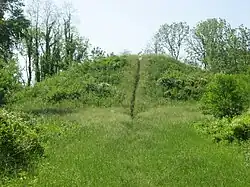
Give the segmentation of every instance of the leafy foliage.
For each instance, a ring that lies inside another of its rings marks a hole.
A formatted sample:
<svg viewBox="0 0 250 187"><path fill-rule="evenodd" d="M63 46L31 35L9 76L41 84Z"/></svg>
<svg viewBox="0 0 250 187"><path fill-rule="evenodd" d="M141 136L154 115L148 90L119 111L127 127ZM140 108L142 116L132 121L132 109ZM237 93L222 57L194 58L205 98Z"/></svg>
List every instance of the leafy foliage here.
<svg viewBox="0 0 250 187"><path fill-rule="evenodd" d="M249 30L243 26L236 28L232 28L230 24L224 19L212 18L214 19L208 19L204 21L199 22L191 31L191 35L188 39L188 44L186 48L186 52L188 53L187 59L189 59L190 63L197 64L201 66L210 71L217 73L240 73L245 72L247 66L249 66L249 56L248 43L250 38L250 34Z"/></svg>
<svg viewBox="0 0 250 187"><path fill-rule="evenodd" d="M159 32L155 33L157 34L154 34L152 38L148 43L144 52L146 54L163 54L165 53L164 48L162 45L161 39L160 36L161 36Z"/></svg>
<svg viewBox="0 0 250 187"><path fill-rule="evenodd" d="M181 48L187 38L189 31L189 27L186 22L181 22L177 23L175 22L171 24L165 24L161 25L159 30L156 36L158 35L159 39L159 42L160 46L169 52L171 56L177 60L179 59L179 56Z"/></svg>
<svg viewBox="0 0 250 187"><path fill-rule="evenodd" d="M230 127L231 127L231 131L229 132L228 137L232 139L232 137L237 140L244 141L248 140L250 137L250 115L248 114L246 114L234 119L231 124Z"/></svg>
<svg viewBox="0 0 250 187"><path fill-rule="evenodd" d="M8 99L13 93L19 89L20 89L21 85L19 81L19 72L18 67L17 67L15 62L14 61L10 61L10 62L6 64L6 63L0 60L0 106L7 103Z"/></svg>
<svg viewBox="0 0 250 187"><path fill-rule="evenodd" d="M231 118L233 117L240 114L249 107L249 90L247 86L247 84L240 76L234 75L216 74L213 79L208 85L206 91L203 96L202 99L203 106L202 107L204 113L214 115L212 116L220 118L227 117Z"/></svg>
<svg viewBox="0 0 250 187"><path fill-rule="evenodd" d="M4 59L7 62L13 54L13 50L15 46L15 45L19 43L20 39L24 37L23 31L27 28L28 28L29 24L29 20L26 19L23 14L23 9L21 8L25 5L23 5L22 0L6 0L1 2L0 13L0 57Z"/></svg>
<svg viewBox="0 0 250 187"><path fill-rule="evenodd" d="M229 120L226 118L214 120L209 120L205 122L199 123L197 123L197 128L201 131L210 135L215 142L225 141L229 143L231 143L235 141L240 142L246 141L250 139L250 116L249 114L245 114L241 116L235 117L231 120Z"/></svg>
<svg viewBox="0 0 250 187"><path fill-rule="evenodd" d="M192 74L186 74L180 71L173 70L169 70L164 73L164 75L158 80L158 84L163 87L162 88L164 93L164 97L165 97L176 100L184 100L193 99L198 100L204 92L206 84L208 83L208 79L205 75L204 73Z"/></svg>
<svg viewBox="0 0 250 187"><path fill-rule="evenodd" d="M208 75L200 69L191 66L180 62L170 57L162 56L151 56L149 59L149 64L147 68L147 81L146 94L156 98L165 97L171 99L183 100L192 99L198 99L203 92L204 88L208 81Z"/></svg>
<svg viewBox="0 0 250 187"><path fill-rule="evenodd" d="M40 129L35 125L33 119L23 113L19 113L9 112L3 109L0 112L0 170L0 174L7 173L18 172L18 170L22 170L29 166L34 160L38 156L43 156L44 149L40 141L38 133Z"/></svg>
<svg viewBox="0 0 250 187"><path fill-rule="evenodd" d="M21 99L25 102L28 97L36 100L40 100L43 102L55 103L60 102L66 100L74 100L78 102L81 101L82 104L106 105L105 100L112 103L116 101L119 102L122 100L122 93L115 87L120 83L120 79L122 75L122 70L126 63L126 59L121 57L115 56L105 58L101 58L97 60L92 62L88 61L82 64L77 64L70 69L50 78L45 79L43 82L37 83L33 88L27 88L21 92L17 93L13 99L17 101Z"/></svg>

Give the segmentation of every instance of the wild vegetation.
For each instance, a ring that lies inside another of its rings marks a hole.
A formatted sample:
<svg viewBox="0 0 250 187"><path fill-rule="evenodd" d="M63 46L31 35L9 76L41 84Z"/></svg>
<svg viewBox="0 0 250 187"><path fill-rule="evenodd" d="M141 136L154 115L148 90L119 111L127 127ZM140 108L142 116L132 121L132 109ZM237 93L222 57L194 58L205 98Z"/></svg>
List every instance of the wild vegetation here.
<svg viewBox="0 0 250 187"><path fill-rule="evenodd" d="M249 159L250 119L250 54L249 50L250 30L242 25L234 29L226 20L214 18L199 22L192 30L185 21L183 22L161 25L142 54L108 54L99 47L93 47L88 39L81 37L72 21L74 11L69 4L64 4L63 13L50 1L32 1L24 7L21 0L6 0L0 8L0 160L0 186L7 186L247 186L250 181ZM18 54L25 58L25 71L20 70ZM180 52L184 48L186 52L186 59L181 59ZM59 20L57 14L62 15Z"/></svg>

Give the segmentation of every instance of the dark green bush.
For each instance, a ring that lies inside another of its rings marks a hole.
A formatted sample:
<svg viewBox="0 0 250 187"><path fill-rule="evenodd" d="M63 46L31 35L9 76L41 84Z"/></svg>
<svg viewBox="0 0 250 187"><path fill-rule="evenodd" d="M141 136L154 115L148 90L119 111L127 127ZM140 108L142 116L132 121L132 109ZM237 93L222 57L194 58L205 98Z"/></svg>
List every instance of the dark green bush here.
<svg viewBox="0 0 250 187"><path fill-rule="evenodd" d="M213 120L209 120L205 122L200 123L197 127L199 128L199 130L205 133L210 135L213 139L213 140L217 142L224 141L231 143L237 141L237 142L241 142L246 141L250 139L250 114L243 114L245 115L235 117L231 120L230 120L226 118Z"/></svg>
<svg viewBox="0 0 250 187"><path fill-rule="evenodd" d="M91 104L100 106L102 102L105 107L107 103L103 100L110 100L109 104L110 103L120 102L120 98L123 98L122 93L118 91L116 87L120 82L123 72L123 68L127 63L126 59L122 57L114 56L109 57L96 59L95 61L88 61L81 64L76 64L68 70L60 73L50 78L45 79L44 81L36 84L32 88L27 88L21 92L17 93L12 99L16 102L25 102L28 100L34 99L34 100L46 103L58 103L64 101L76 101L83 104Z"/></svg>
<svg viewBox="0 0 250 187"><path fill-rule="evenodd" d="M216 74L208 85L204 94L201 99L202 103L202 109L205 114L210 114L218 118L228 117L231 118L235 116L239 115L247 109L249 105L249 90L247 85L248 83L242 77L238 75L234 75Z"/></svg>
<svg viewBox="0 0 250 187"><path fill-rule="evenodd" d="M201 132L207 134L211 137L213 141L218 142L222 141L226 139L227 130L229 126L230 121L226 118L221 118L223 119L210 119L197 123L196 124L196 128Z"/></svg>
<svg viewBox="0 0 250 187"><path fill-rule="evenodd" d="M7 102L9 98L13 93L21 88L21 85L19 81L19 75L18 68L15 61L9 61L8 64L4 62L0 59L0 106L7 103Z"/></svg>
<svg viewBox="0 0 250 187"><path fill-rule="evenodd" d="M200 69L176 60L170 57L162 55L157 55L153 56L148 56L149 64L146 68L147 73L147 77L145 89L145 93L151 97L159 99L159 97L163 97L171 99L180 100L194 99L198 99L203 91L204 88L207 81L207 75Z"/></svg>
<svg viewBox="0 0 250 187"><path fill-rule="evenodd" d="M192 72L202 71L200 69L192 67L192 66L185 64L171 57L162 55L155 55L157 56L152 56L148 57L149 59L149 65L147 70L149 74L149 78L150 80L154 80L156 81L161 78L163 74L165 74L166 71L179 71L183 73L189 74Z"/></svg>
<svg viewBox="0 0 250 187"><path fill-rule="evenodd" d="M158 80L158 85L160 85L161 86L164 93L164 97L165 97L176 100L184 100L193 99L197 100L200 98L204 91L205 87L208 82L208 79L204 73L188 74L184 73L180 71L172 70L173 71L168 70L170 71L166 71L164 75Z"/></svg>
<svg viewBox="0 0 250 187"><path fill-rule="evenodd" d="M21 170L26 168L35 161L36 158L43 155L44 149L40 141L39 132L40 128L37 127L29 116L21 113L17 113L9 112L3 109L0 112L0 175L8 173L15 173Z"/></svg>
<svg viewBox="0 0 250 187"><path fill-rule="evenodd" d="M232 120L232 121L229 128L231 130L229 131L228 132L228 136L227 134L228 139L238 140L241 141L245 141L249 139L250 139L250 115L248 114L244 115L243 115Z"/></svg>

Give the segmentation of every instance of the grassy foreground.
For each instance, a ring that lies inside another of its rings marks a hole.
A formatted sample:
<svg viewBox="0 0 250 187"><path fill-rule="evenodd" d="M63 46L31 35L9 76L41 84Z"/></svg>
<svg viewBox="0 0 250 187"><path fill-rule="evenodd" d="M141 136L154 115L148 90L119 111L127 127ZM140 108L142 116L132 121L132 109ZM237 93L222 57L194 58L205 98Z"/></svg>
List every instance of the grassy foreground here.
<svg viewBox="0 0 250 187"><path fill-rule="evenodd" d="M248 168L243 154L239 153L239 148L233 146L229 147L217 145L198 134L193 127L193 122L203 118L194 105L173 105L156 107L139 114L136 119L132 122L124 109L118 108L91 108L83 109L72 113L46 118L53 118L59 121L68 120L80 125L71 128L63 135L51 136L49 146L47 149L46 157L39 168L37 177L20 181L15 181L9 186L51 186L55 187L90 186L187 186L248 186L250 182L250 169Z"/></svg>

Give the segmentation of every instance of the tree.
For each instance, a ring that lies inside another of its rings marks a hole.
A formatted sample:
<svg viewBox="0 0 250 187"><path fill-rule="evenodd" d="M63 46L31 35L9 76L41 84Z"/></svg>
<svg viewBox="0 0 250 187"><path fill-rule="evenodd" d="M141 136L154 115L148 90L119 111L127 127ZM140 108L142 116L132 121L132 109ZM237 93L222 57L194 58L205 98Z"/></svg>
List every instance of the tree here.
<svg viewBox="0 0 250 187"><path fill-rule="evenodd" d="M62 55L63 41L62 31L61 30L60 25L57 25L57 29L54 29L53 32L53 43L54 45L52 46L51 53L52 57L51 60L53 63L53 68L51 65L51 72L53 72L55 74L59 72L63 67L63 59Z"/></svg>
<svg viewBox="0 0 250 187"><path fill-rule="evenodd" d="M186 59L187 63L198 66L203 66L206 70L208 65L207 62L205 61L206 57L206 53L205 48L204 41L198 37L195 31L195 28L190 31L190 35L188 39L188 44L185 50L187 54L187 58Z"/></svg>
<svg viewBox="0 0 250 187"><path fill-rule="evenodd" d="M1 68L0 69L0 106L6 104L8 100L10 95L12 94L21 87L20 80L19 82L20 76L20 75L18 67L16 61L12 60L9 60L8 63L7 63L0 59L0 67L3 67Z"/></svg>
<svg viewBox="0 0 250 187"><path fill-rule="evenodd" d="M105 51L99 47L93 47L91 51L91 52L90 56L92 60L98 59L99 58L105 57L106 53L106 51Z"/></svg>
<svg viewBox="0 0 250 187"><path fill-rule="evenodd" d="M191 34L189 38L188 43L186 50L189 60L194 63L202 65L204 68L213 72L230 73L237 73L243 71L245 67L244 64L248 64L248 52L249 32L246 28L240 27L235 29L231 27L232 26L223 19L219 18L219 19L214 18L212 19L208 19L197 24L196 27L191 30Z"/></svg>
<svg viewBox="0 0 250 187"><path fill-rule="evenodd" d="M28 27L30 23L23 15L23 4L21 0L4 0L0 2L0 105L5 104L7 101L9 96L14 92L21 86L19 81L20 77L19 71L17 63L14 59L14 50L18 48L19 42L23 39L25 31Z"/></svg>
<svg viewBox="0 0 250 187"><path fill-rule="evenodd" d="M59 7L55 6L52 0L41 1L37 0L32 0L28 6L28 16L31 21L31 24L29 30L33 32L27 32L27 37L25 41L25 49L27 57L27 74L30 75L30 65L31 63L35 72L35 81L39 82L43 80L48 76L52 76L62 70L68 69L73 63L77 62L77 63L81 62L85 59L87 59L89 46L89 41L83 37L81 37L74 26L72 22L73 12L71 5L66 3L62 8L62 13ZM32 46L32 51L27 47ZM29 40L30 45L26 45Z"/></svg>
<svg viewBox="0 0 250 187"><path fill-rule="evenodd" d="M89 40L83 37L79 36L79 34L76 29L73 25L72 21L73 19L73 13L74 9L70 3L65 3L63 8L64 12L63 22L64 28L64 48L65 52L64 56L65 66L67 68L74 62L78 62L78 63L88 58L88 50L90 46L89 41Z"/></svg>
<svg viewBox="0 0 250 187"><path fill-rule="evenodd" d="M244 25L240 25L238 28L234 29L234 36L235 34L233 46L233 51L230 55L231 58L233 58L236 65L234 69L232 69L232 71L239 72L246 72L250 64L250 55L249 51L250 39L250 30L246 27Z"/></svg>
<svg viewBox="0 0 250 187"><path fill-rule="evenodd" d="M33 49L31 58L33 59L32 62L32 67L34 68L35 74L35 80L36 82L40 82L41 80L41 75L40 58L41 48L40 50L41 36L41 31L40 27L41 21L41 13L40 15L41 1L39 0L32 0L29 4L28 6L27 13L29 19L31 23L29 30L33 32L28 32L26 36L26 37L30 38L31 36L33 39ZM26 47L28 47L27 44ZM26 49L27 51L29 50L27 49Z"/></svg>
<svg viewBox="0 0 250 187"><path fill-rule="evenodd" d="M151 40L147 45L145 52L147 54L163 54L165 53L163 48L160 42L162 41L160 41L160 37L159 33L156 33Z"/></svg>
<svg viewBox="0 0 250 187"><path fill-rule="evenodd" d="M169 52L171 56L178 60L181 48L185 41L188 35L189 31L189 26L185 23L187 22L181 22L177 23L175 22L171 24L165 24L161 25L159 30L157 34L156 33L156 38L159 38L161 47Z"/></svg>
<svg viewBox="0 0 250 187"><path fill-rule="evenodd" d="M75 50L73 56L73 61L79 63L80 63L85 60L88 59L88 50L90 46L89 40L83 37L79 36L75 34L75 43L74 41L75 46Z"/></svg>
<svg viewBox="0 0 250 187"><path fill-rule="evenodd" d="M25 32L25 36L21 44L22 46L21 51L20 51L22 56L26 57L25 59L26 65L25 70L26 68L27 78L27 85L29 86L31 85L32 77L32 63L34 52L34 46L35 48L34 41L34 30L31 29L33 28L27 28Z"/></svg>
<svg viewBox="0 0 250 187"><path fill-rule="evenodd" d="M49 0L48 0L44 2L43 13L42 27L43 33L42 38L43 42L41 46L41 47L43 54L40 59L41 69L41 77L43 81L47 76L51 76L55 74L54 67L54 63L52 60L51 48L53 48L53 45L55 45L54 41L53 43L53 29L55 29L57 23L57 7Z"/></svg>
<svg viewBox="0 0 250 187"><path fill-rule="evenodd" d="M30 24L28 20L24 17L23 12L23 6L24 6L21 0L3 0L5 1L1 1L0 8L0 57L6 62L10 59L12 58L14 49L17 45L20 40L24 37L24 31L29 25Z"/></svg>
<svg viewBox="0 0 250 187"><path fill-rule="evenodd" d="M225 53L226 45L227 47L229 35L231 31L231 26L225 21L226 20L213 18L214 19L208 19L204 21L198 23L194 29L192 30L190 39L188 41L187 52L192 61L199 61L196 63L201 63L204 67L206 69L214 69L219 67L219 61L223 60L218 58L226 57L221 54Z"/></svg>

